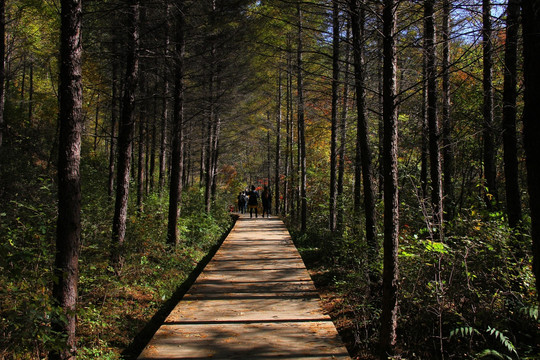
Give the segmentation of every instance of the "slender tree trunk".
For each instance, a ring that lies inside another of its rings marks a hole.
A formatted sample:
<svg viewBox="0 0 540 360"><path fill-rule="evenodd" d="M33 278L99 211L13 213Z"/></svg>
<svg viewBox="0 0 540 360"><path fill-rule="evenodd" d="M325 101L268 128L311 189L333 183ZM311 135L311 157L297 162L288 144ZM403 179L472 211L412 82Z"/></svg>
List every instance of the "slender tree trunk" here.
<svg viewBox="0 0 540 360"><path fill-rule="evenodd" d="M148 174L149 186L151 193L154 189L155 185L155 161L156 157L157 137L157 126L158 112L157 99L154 95L153 102L152 130L151 133L151 143L149 156L150 162L150 166ZM157 94L157 89L156 87L154 94Z"/></svg>
<svg viewBox="0 0 540 360"><path fill-rule="evenodd" d="M438 229L438 233L442 240L443 208L442 183L440 139L437 111L437 76L436 53L434 6L435 0L424 0L424 44L426 57L427 93L427 107L429 138L430 173L431 183L431 204L433 211L433 223Z"/></svg>
<svg viewBox="0 0 540 360"><path fill-rule="evenodd" d="M336 177L337 173L337 148L338 126L338 99L339 77L339 59L340 53L339 49L340 45L339 2L338 0L333 0L333 11L332 15L333 23L333 45L332 68L332 98L331 102L332 106L331 113L331 140L330 163L330 199L329 208L330 212L329 221L329 229L332 233L336 230L337 214L337 181Z"/></svg>
<svg viewBox="0 0 540 360"><path fill-rule="evenodd" d="M396 44L397 0L383 0L383 54L384 58L383 73L383 106L384 128L384 146L383 150L384 164L384 250L383 273L383 295L380 336L381 359L385 359L394 352L396 341L397 315L398 305L398 252L399 218L398 175L397 159L398 147L398 130L397 91L397 67Z"/></svg>
<svg viewBox="0 0 540 360"><path fill-rule="evenodd" d="M285 163L285 176L283 206L283 214L288 214L289 210L290 196L290 185L291 181L290 177L291 171L290 172L292 145L291 131L292 113L292 103L291 99L292 79L292 64L291 53L292 55L290 38L288 35L287 40L287 74L286 97L286 140Z"/></svg>
<svg viewBox="0 0 540 360"><path fill-rule="evenodd" d="M112 81L111 88L112 86L111 103L111 131L110 138L109 161L108 195L111 199L112 198L114 187L115 157L116 141L116 131L118 112L117 105L118 107L118 96L117 92L118 86L118 62L114 58L112 66ZM114 45L113 55L117 54L116 53L116 45Z"/></svg>
<svg viewBox="0 0 540 360"><path fill-rule="evenodd" d="M357 164L360 163L362 168L365 218L366 222L366 240L369 250L368 258L370 262L370 276L372 281L376 281L376 277L375 266L378 253L378 246L376 238L376 216L375 209L374 184L372 172L372 158L369 140L367 117L367 109L365 95L365 74L363 54L365 11L361 9L358 0L351 0L351 24L353 40L353 48L355 71L355 78L357 101L357 113L358 117L357 126L357 156ZM361 200L355 198L355 203ZM355 209L357 214L359 214L358 209ZM361 186L357 180L357 186Z"/></svg>
<svg viewBox="0 0 540 360"><path fill-rule="evenodd" d="M422 81L422 102L421 127L422 125L421 134L421 163L420 178L421 198L424 203L428 195L428 180L429 158L429 147L428 108L428 91L427 60L427 56L423 56Z"/></svg>
<svg viewBox="0 0 540 360"><path fill-rule="evenodd" d="M280 67L278 77L278 84L276 124L276 147L275 170L274 182L275 188L274 194L275 200L275 214L278 215L280 210L280 173L281 151L281 134L282 112L281 108L282 104L282 71ZM281 67L281 61L280 64Z"/></svg>
<svg viewBox="0 0 540 360"><path fill-rule="evenodd" d="M139 135L138 142L137 185L137 195L136 202L138 215L140 215L143 211L144 184L145 174L145 170L144 166L145 162L145 127L147 112L146 114L145 83L146 79L141 74L140 79L140 92L142 99L139 106L139 120L138 125ZM140 73L144 74L143 69Z"/></svg>
<svg viewBox="0 0 540 360"><path fill-rule="evenodd" d="M113 248L111 256L111 265L115 270L116 274L119 275L122 268L124 256L123 251L126 229L129 192L129 185L132 155L133 139L135 127L134 111L135 105L135 95L139 72L139 60L138 56L139 36L139 0L127 0L127 3L130 8L130 30L127 54L126 74L123 99L122 113L120 123L118 145L118 164L117 183L115 207L112 232L112 242Z"/></svg>
<svg viewBox="0 0 540 360"><path fill-rule="evenodd" d="M540 301L540 189L540 146L540 100L540 69L538 65L540 58L540 5L538 1L530 0L522 0L522 10L524 74L524 98L523 125L524 145L526 158L527 176L531 221L531 232L533 252L533 271L535 275L538 301Z"/></svg>
<svg viewBox="0 0 540 360"><path fill-rule="evenodd" d="M184 76L184 55L185 51L184 32L185 23L184 14L184 1L180 0L178 6L176 32L175 76L174 97L174 110L172 158L171 180L170 187L168 225L167 243L174 246L179 242L177 226L180 210L180 205L182 189L183 155L183 120L184 92L183 86Z"/></svg>
<svg viewBox="0 0 540 360"><path fill-rule="evenodd" d="M4 114L6 94L5 81L6 83L5 68L5 4L5 0L0 0L0 149L3 143L4 125L5 125Z"/></svg>
<svg viewBox="0 0 540 360"><path fill-rule="evenodd" d="M340 126L340 138L339 157L338 168L337 191L337 216L336 227L338 232L342 233L343 229L345 205L344 198L344 185L345 163L345 151L347 139L347 119L349 95L349 72L350 50L350 46L348 45L350 37L350 21L347 21L346 38L345 63L344 76L344 82L342 100L342 106Z"/></svg>
<svg viewBox="0 0 540 360"><path fill-rule="evenodd" d="M503 135L505 183L507 208L509 224L512 229L517 229L522 219L521 208L521 198L519 185L516 124L516 96L517 72L516 68L517 58L517 45L519 25L520 7L520 0L509 0L507 10L507 21L505 55L504 78L503 103Z"/></svg>
<svg viewBox="0 0 540 360"><path fill-rule="evenodd" d="M169 75L168 66L165 66L163 70L163 95L162 102L161 125L161 140L160 145L159 168L159 189L161 193L165 186L165 181L168 161L167 160L168 134L168 111ZM165 20L166 24L164 50L164 60L165 64L168 64L170 37L169 35L170 31L170 5L168 0L166 0L165 11Z"/></svg>
<svg viewBox="0 0 540 360"><path fill-rule="evenodd" d="M483 86L484 98L483 107L484 129L483 133L484 137L483 141L484 163L484 175L486 182L487 193L485 198L488 209L493 209L493 204L498 202L498 196L496 180L495 146L494 141L493 103L492 68L493 68L492 51L492 42L491 7L490 0L482 0L483 24L482 34L483 36Z"/></svg>
<svg viewBox="0 0 540 360"><path fill-rule="evenodd" d="M99 99L100 97L98 93L97 99L95 115L94 132L94 140L93 149L95 153L97 151L98 139L99 133L98 135L99 129L99 110L100 112L99 103Z"/></svg>
<svg viewBox="0 0 540 360"><path fill-rule="evenodd" d="M82 10L81 1L67 0L61 0L61 34L59 103L60 109L59 121L60 125L58 161L58 209L57 232L54 272L55 278L52 295L54 303L60 307L62 316L57 316L52 319L52 329L56 332L65 336L66 343L62 350L54 351L49 354L49 359L54 360L76 359L76 309L78 293L78 282L81 223L80 213L81 207L80 172L81 139L83 128L82 99L82 45L81 38Z"/></svg>
<svg viewBox="0 0 540 360"><path fill-rule="evenodd" d="M302 67L303 67L303 22L300 2L297 3L298 25L298 34L297 65L297 71L298 115L298 133L300 177L300 201L301 223L301 232L305 234L307 225L307 215L306 172L306 155L305 132L304 107L304 91Z"/></svg>
<svg viewBox="0 0 540 360"><path fill-rule="evenodd" d="M33 106L34 86L34 65L32 60L30 63L29 84L29 89L28 94L29 92L28 107L28 119L29 123L33 123Z"/></svg>
<svg viewBox="0 0 540 360"><path fill-rule="evenodd" d="M448 220L452 220L454 216L455 205L453 184L454 160L454 154L452 140L451 104L450 85L450 15L451 6L450 0L443 0L442 27L441 27L443 51L442 58L442 149L443 171L443 202L444 212Z"/></svg>

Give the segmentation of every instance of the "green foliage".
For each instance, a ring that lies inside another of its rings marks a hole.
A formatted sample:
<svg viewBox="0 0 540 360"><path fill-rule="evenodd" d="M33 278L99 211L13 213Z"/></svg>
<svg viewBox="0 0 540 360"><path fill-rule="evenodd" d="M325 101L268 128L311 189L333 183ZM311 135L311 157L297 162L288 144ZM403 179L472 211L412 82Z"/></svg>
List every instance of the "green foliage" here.
<svg viewBox="0 0 540 360"><path fill-rule="evenodd" d="M117 278L111 272L109 266L110 239L114 203L105 192L107 158L88 153L84 147L81 167L82 183L82 242L80 259L78 321L78 359L120 359L120 353L154 314L161 304L171 296L201 259L231 225L231 219L224 207L218 207L210 216L200 211L201 203L193 190L187 190L184 200L191 203L184 207L179 224L183 240L175 250L165 244L167 220L168 199L156 193L149 194L144 203L144 213L137 216L134 204L130 204L126 249L127 253L123 277ZM50 319L57 316L58 309L52 306L51 294L56 220L56 186L41 168L23 160L29 157L17 147L11 147L12 153L7 156L0 171L1 184L7 201L0 214L0 288L0 357L19 359L44 358L49 350L63 347L63 338L50 330ZM21 176L7 180L9 171L14 171Z"/></svg>

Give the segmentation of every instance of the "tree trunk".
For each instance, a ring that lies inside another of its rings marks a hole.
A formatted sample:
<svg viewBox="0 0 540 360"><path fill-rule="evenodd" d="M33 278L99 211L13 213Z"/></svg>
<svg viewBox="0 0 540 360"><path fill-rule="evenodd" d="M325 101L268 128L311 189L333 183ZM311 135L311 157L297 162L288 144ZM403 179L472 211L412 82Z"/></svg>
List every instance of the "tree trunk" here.
<svg viewBox="0 0 540 360"><path fill-rule="evenodd" d="M355 72L355 80L357 100L357 150L357 157L356 164L361 163L363 182L364 205L366 224L366 240L369 251L368 258L370 262L370 277L372 281L376 280L375 267L378 251L378 246L376 238L376 220L374 190L373 188L374 184L372 172L372 157L369 143L369 139L367 117L367 108L365 96L365 72L363 54L365 11L361 9L358 0L351 0L350 4L351 10L351 24L353 40L353 48ZM361 201L355 196L355 204ZM355 210L358 217L359 212L355 205ZM357 186L360 186L360 182L356 181Z"/></svg>
<svg viewBox="0 0 540 360"><path fill-rule="evenodd" d="M427 113L429 136L430 177L431 181L431 204L433 211L433 223L438 230L438 234L442 239L443 210L441 158L440 145L440 138L437 114L437 81L436 52L434 6L435 0L424 0L424 42L426 61L427 89Z"/></svg>
<svg viewBox="0 0 540 360"><path fill-rule="evenodd" d="M516 125L516 95L517 73L516 69L517 57L517 45L519 25L520 7L520 0L509 0L507 10L507 21L505 55L504 78L503 101L503 137L505 182L507 209L509 225L513 230L517 229L521 221L522 216L521 211L521 204L519 184Z"/></svg>
<svg viewBox="0 0 540 360"><path fill-rule="evenodd" d="M278 215L280 210L280 198L279 200L280 192L280 173L281 151L281 133L282 113L281 109L282 99L282 72L280 67L278 77L277 111L276 118L276 147L275 170L274 182L275 188L274 194L275 200L275 214ZM279 65L281 67L281 60Z"/></svg>
<svg viewBox="0 0 540 360"><path fill-rule="evenodd" d="M179 242L177 226L178 219L180 212L180 205L182 189L183 157L183 120L184 92L183 86L184 76L184 54L185 50L184 33L185 20L184 17L184 1L182 0L178 5L176 32L175 74L174 99L174 114L173 131L172 162L169 203L168 228L167 243L174 246Z"/></svg>
<svg viewBox="0 0 540 360"><path fill-rule="evenodd" d="M442 28L441 26L443 51L442 58L442 143L443 177L443 202L444 212L449 221L453 219L455 210L454 189L453 190L454 153L452 141L452 125L450 112L451 108L450 83L450 4L450 0L443 0Z"/></svg>
<svg viewBox="0 0 540 360"><path fill-rule="evenodd" d="M28 110L28 120L30 124L32 123L33 119L33 111L34 81L34 65L32 60L30 63L29 85L29 89Z"/></svg>
<svg viewBox="0 0 540 360"><path fill-rule="evenodd" d="M112 66L112 81L111 88L112 86L111 103L111 132L110 139L109 162L108 194L109 197L112 198L114 187L115 158L116 140L116 128L118 113L117 109L118 103L118 62L114 58ZM116 54L116 46L114 46L113 55Z"/></svg>
<svg viewBox="0 0 540 360"><path fill-rule="evenodd" d="M164 77L163 91L161 121L161 141L160 146L159 169L159 185L160 195L165 186L165 182L167 167L168 127L168 110L169 76L168 67L169 66L165 66L163 70L163 79ZM165 20L166 24L164 50L164 60L165 64L168 65L169 48L170 40L170 21L169 17L170 11L170 5L168 0L167 0L165 7Z"/></svg>
<svg viewBox="0 0 540 360"><path fill-rule="evenodd" d="M138 56L139 36L139 0L127 0L130 10L130 30L127 53L126 72L122 111L120 122L118 144L118 163L116 198L112 232L112 244L111 265L118 276L123 266L123 246L125 238L129 192L129 188L134 129L135 129L134 109L135 107L135 95L139 71L139 60Z"/></svg>
<svg viewBox="0 0 540 360"><path fill-rule="evenodd" d="M486 205L489 210L493 210L493 204L498 203L498 197L496 179L495 147L494 140L493 105L493 97L492 74L493 63L492 56L492 44L491 7L490 0L482 0L483 26L482 32L483 40L483 88L484 96L483 108L484 128L483 133L484 137L483 141L484 163L484 175L486 183L487 193L485 197Z"/></svg>
<svg viewBox="0 0 540 360"><path fill-rule="evenodd" d="M5 0L0 0L0 148L2 147L5 121L4 120L4 112L6 95L5 86L5 34Z"/></svg>
<svg viewBox="0 0 540 360"><path fill-rule="evenodd" d="M149 179L149 191L153 192L155 185L154 175L155 173L155 161L156 157L157 137L157 126L158 112L157 99L154 94L153 101L153 113L152 120L151 141L150 150L148 156L150 160L150 165L148 174L147 178ZM157 87L153 93L156 94L157 92Z"/></svg>
<svg viewBox="0 0 540 360"><path fill-rule="evenodd" d="M144 184L145 174L145 166L144 168L145 160L145 126L147 113L146 112L145 85L146 80L144 76L140 76L140 93L143 98L139 105L139 119L138 124L139 136L138 140L137 185L137 189L136 204L138 217L143 211ZM144 70L140 72L144 75Z"/></svg>
<svg viewBox="0 0 540 360"><path fill-rule="evenodd" d="M290 38L288 35L287 40L287 74L286 97L286 135L285 168L285 177L283 197L283 214L288 214L290 201L290 187L291 182L290 175L292 144L291 126L292 118L292 61L291 57L292 55Z"/></svg>
<svg viewBox="0 0 540 360"><path fill-rule="evenodd" d="M522 0L522 10L524 73L524 99L523 122L524 146L526 158L527 178L531 219L531 232L533 252L533 271L535 275L538 301L540 301L540 189L540 146L540 103L540 69L538 65L540 58L540 5L538 1L528 0Z"/></svg>
<svg viewBox="0 0 540 360"><path fill-rule="evenodd" d="M347 139L347 119L349 95L349 72L350 50L349 42L350 34L350 21L347 22L346 39L345 61L344 78L344 83L342 99L342 107L340 127L340 136L339 159L338 168L337 191L337 215L336 228L339 233L342 233L343 229L345 205L344 198L344 185L345 163L345 151Z"/></svg>
<svg viewBox="0 0 540 360"><path fill-rule="evenodd" d="M385 359L394 352L396 341L397 315L398 305L398 252L399 218L398 175L397 159L398 147L398 116L396 96L397 90L397 67L396 44L397 0L384 0L383 17L383 101L384 135L383 153L384 163L384 249L383 272L383 294L380 336L381 359Z"/></svg>
<svg viewBox="0 0 540 360"><path fill-rule="evenodd" d="M59 104L60 108L59 120L60 125L58 161L58 209L57 232L54 272L55 278L52 295L54 303L61 308L62 316L52 318L52 330L65 336L66 343L62 350L54 351L49 354L49 359L76 359L76 309L78 293L78 281L81 223L80 215L81 207L80 173L81 137L83 129L82 98L82 48L81 35L82 13L81 1L61 0L61 34Z"/></svg>
<svg viewBox="0 0 540 360"><path fill-rule="evenodd" d="M298 117L298 134L300 177L300 197L301 229L301 233L305 233L307 225L307 205L306 182L307 178L306 173L306 155L305 132L304 105L304 91L302 67L303 65L303 38L302 40L303 33L302 14L300 2L297 3L298 25L298 31L297 68Z"/></svg>
<svg viewBox="0 0 540 360"><path fill-rule="evenodd" d="M332 74L331 127L331 139L330 162L330 199L329 208L330 212L329 219L329 229L332 233L336 230L337 214L337 183L336 179L337 171L337 150L338 124L338 98L339 76L339 50L340 44L339 11L339 4L338 0L333 0L333 11L332 15L333 23L333 44L332 67Z"/></svg>
<svg viewBox="0 0 540 360"><path fill-rule="evenodd" d="M429 158L429 148L428 109L428 94L427 57L423 55L422 72L422 95L421 134L421 163L420 178L421 200L424 203L428 195L428 180Z"/></svg>

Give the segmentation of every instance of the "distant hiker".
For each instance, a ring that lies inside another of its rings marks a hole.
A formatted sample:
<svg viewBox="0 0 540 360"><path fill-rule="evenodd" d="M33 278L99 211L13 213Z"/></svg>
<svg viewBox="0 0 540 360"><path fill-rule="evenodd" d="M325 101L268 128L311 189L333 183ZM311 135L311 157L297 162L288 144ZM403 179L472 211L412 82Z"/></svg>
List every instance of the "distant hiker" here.
<svg viewBox="0 0 540 360"><path fill-rule="evenodd" d="M238 210L242 215L245 211L245 202L246 200L243 192L240 192L237 198L238 200Z"/></svg>
<svg viewBox="0 0 540 360"><path fill-rule="evenodd" d="M267 186L264 186L264 189L262 193L262 199L263 211L262 215L264 218L265 212L268 218L270 213L271 207L271 194Z"/></svg>
<svg viewBox="0 0 540 360"><path fill-rule="evenodd" d="M254 208L255 212L256 218L258 217L258 199L259 195L258 194L255 190L255 186L251 185L251 190L248 194L249 198L248 202L248 206L250 211L250 218L252 218L252 213Z"/></svg>

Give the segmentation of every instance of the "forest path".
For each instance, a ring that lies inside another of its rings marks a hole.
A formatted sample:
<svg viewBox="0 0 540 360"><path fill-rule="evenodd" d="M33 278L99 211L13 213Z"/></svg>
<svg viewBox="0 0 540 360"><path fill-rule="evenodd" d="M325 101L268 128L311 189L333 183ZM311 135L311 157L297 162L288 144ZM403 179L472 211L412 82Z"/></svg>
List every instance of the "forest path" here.
<svg viewBox="0 0 540 360"><path fill-rule="evenodd" d="M187 293L170 314L137 359L311 359L351 359L329 316L323 314L318 294L300 256L291 239L282 221L276 217L252 219L242 214L216 254Z"/></svg>

